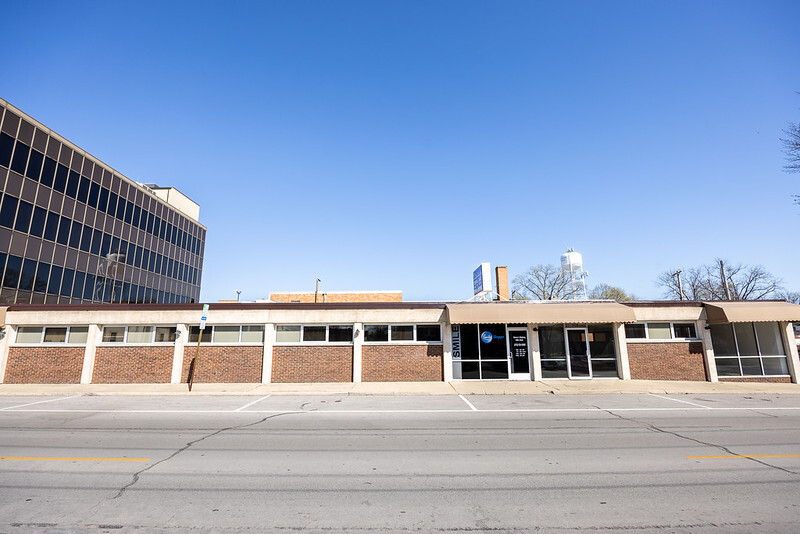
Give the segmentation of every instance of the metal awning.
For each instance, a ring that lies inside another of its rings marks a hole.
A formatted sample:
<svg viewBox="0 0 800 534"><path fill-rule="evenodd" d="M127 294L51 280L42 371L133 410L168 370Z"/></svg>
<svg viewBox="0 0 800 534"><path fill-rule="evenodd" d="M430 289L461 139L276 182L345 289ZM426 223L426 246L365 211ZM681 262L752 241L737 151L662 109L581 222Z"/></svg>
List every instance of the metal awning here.
<svg viewBox="0 0 800 534"><path fill-rule="evenodd" d="M589 302L544 301L540 302L499 302L446 304L450 324L495 323L507 324L512 323L550 324L573 323L623 323L636 321L633 308L614 302Z"/></svg>
<svg viewBox="0 0 800 534"><path fill-rule="evenodd" d="M740 322L789 322L800 321L800 305L785 302L767 301L716 301L703 303L706 310L707 323L714 324Z"/></svg>

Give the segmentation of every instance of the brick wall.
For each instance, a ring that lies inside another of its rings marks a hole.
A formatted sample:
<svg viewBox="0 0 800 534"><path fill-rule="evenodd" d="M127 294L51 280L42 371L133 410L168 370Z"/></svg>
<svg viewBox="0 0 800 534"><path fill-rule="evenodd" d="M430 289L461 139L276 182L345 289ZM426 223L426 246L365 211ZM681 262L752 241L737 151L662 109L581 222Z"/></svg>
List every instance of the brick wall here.
<svg viewBox="0 0 800 534"><path fill-rule="evenodd" d="M791 383L791 377L785 377L719 377L719 382L758 382L787 383Z"/></svg>
<svg viewBox="0 0 800 534"><path fill-rule="evenodd" d="M362 348L362 381L367 382L392 382L407 381L411 382L424 381L443 381L443 345L387 345L383 346L365 345Z"/></svg>
<svg viewBox="0 0 800 534"><path fill-rule="evenodd" d="M277 383L346 382L352 382L353 364L353 346L332 347L314 346L281 346L273 348L272 382Z"/></svg>
<svg viewBox="0 0 800 534"><path fill-rule="evenodd" d="M193 382L198 383L261 383L263 359L263 346L207 346L201 346L200 355L196 367ZM182 382L187 382L190 364L196 353L196 346L186 346L184 350L182 373Z"/></svg>
<svg viewBox="0 0 800 534"><path fill-rule="evenodd" d="M76 384L80 383L85 351L85 347L10 347L4 382L9 383L52 384Z"/></svg>
<svg viewBox="0 0 800 534"><path fill-rule="evenodd" d="M169 383L171 379L174 347L170 346L141 346L97 347L92 382L97 384L106 383Z"/></svg>
<svg viewBox="0 0 800 534"><path fill-rule="evenodd" d="M661 343L628 343L627 346L631 376L631 379L707 381L706 375L702 342L663 342Z"/></svg>

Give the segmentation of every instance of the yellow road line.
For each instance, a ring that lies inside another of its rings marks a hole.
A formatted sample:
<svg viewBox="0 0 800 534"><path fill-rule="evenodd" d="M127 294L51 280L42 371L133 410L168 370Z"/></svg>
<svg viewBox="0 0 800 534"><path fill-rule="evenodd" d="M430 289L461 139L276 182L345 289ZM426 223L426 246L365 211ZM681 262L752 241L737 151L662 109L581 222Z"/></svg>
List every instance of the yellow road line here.
<svg viewBox="0 0 800 534"><path fill-rule="evenodd" d="M774 455L727 455L705 456L686 456L686 458L691 459L725 459L748 458L775 458L796 457L800 457L800 454L778 454Z"/></svg>
<svg viewBox="0 0 800 534"><path fill-rule="evenodd" d="M77 457L11 457L1 456L0 460L18 460L41 461L108 461L131 462L140 462L149 461L149 458L99 458Z"/></svg>

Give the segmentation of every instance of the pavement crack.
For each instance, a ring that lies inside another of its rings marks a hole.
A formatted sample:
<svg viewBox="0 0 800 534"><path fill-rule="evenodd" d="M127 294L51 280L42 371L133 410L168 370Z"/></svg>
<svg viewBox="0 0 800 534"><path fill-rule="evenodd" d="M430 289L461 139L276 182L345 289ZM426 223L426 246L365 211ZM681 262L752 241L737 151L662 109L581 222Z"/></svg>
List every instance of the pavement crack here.
<svg viewBox="0 0 800 534"><path fill-rule="evenodd" d="M127 485L123 486L115 496L110 500L115 500L122 496L125 492L133 486L138 483L141 475L159 465L170 460L195 445L203 441L228 431L243 429L263 423L270 419L285 415L290 415L287 413L280 413L267 416L255 422L239 425L231 426L220 429L187 443L187 444L166 457L134 473L132 480Z"/></svg>
<svg viewBox="0 0 800 534"><path fill-rule="evenodd" d="M800 472L798 472L768 463L758 458L743 456L736 453L727 447L718 444L707 442L681 434L677 432L666 430L658 427L650 423L627 417L618 414L609 409L603 409L601 410L621 420L631 422L644 427L651 431L670 435L705 446L718 449L732 456L741 456L745 459L752 461L766 467L781 471L787 474L798 476Z"/></svg>

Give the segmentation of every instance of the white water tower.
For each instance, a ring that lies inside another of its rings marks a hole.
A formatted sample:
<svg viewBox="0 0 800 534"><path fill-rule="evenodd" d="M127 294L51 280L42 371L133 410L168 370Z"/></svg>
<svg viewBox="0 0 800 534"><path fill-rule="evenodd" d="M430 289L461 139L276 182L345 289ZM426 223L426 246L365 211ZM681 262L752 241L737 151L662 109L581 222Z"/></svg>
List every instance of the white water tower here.
<svg viewBox="0 0 800 534"><path fill-rule="evenodd" d="M566 272L570 279L571 293L571 299L576 300L587 300L587 294L586 292L585 277L589 274L583 270L582 257L580 253L575 252L573 248L568 248L561 256L561 269Z"/></svg>

